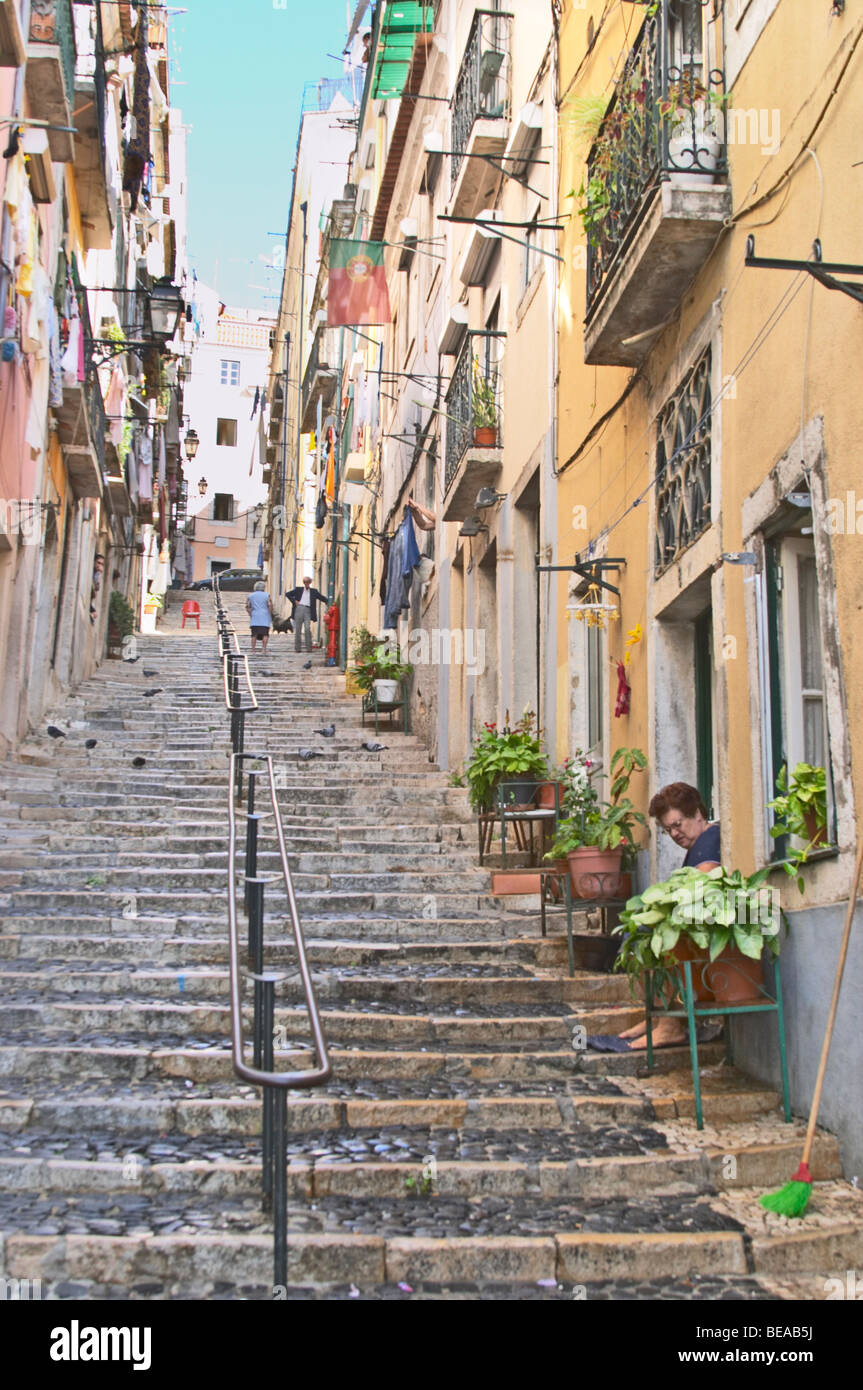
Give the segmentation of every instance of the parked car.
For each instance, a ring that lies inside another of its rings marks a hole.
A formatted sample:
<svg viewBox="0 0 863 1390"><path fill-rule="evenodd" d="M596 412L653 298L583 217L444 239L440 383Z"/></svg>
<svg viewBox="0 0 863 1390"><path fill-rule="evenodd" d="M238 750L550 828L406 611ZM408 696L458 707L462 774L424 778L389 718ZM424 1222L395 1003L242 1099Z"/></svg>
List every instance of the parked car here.
<svg viewBox="0 0 863 1390"><path fill-rule="evenodd" d="M255 583L265 579L263 570L258 568L252 569L228 569L218 574L219 585L221 590L225 592L234 591L242 591L251 592L254 588ZM193 583L187 587L193 590L213 590L213 580L212 576Z"/></svg>

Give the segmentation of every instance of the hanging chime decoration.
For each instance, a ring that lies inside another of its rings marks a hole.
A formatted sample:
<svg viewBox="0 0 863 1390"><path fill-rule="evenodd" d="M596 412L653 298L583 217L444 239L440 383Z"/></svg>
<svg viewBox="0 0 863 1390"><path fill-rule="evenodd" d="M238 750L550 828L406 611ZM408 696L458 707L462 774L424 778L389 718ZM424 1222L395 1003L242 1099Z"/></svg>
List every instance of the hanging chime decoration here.
<svg viewBox="0 0 863 1390"><path fill-rule="evenodd" d="M619 610L615 604L603 602L599 584L591 582L588 587L584 602L577 603L568 605L569 611L573 612L576 619L600 630L607 630L608 623L619 620Z"/></svg>

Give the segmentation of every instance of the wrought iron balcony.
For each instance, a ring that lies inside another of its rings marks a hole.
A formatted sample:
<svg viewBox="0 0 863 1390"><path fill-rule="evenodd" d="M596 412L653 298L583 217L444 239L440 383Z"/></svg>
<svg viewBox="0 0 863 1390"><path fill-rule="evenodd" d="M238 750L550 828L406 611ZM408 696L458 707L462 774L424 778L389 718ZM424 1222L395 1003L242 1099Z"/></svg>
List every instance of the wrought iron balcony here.
<svg viewBox="0 0 863 1390"><path fill-rule="evenodd" d="M322 327L316 333L303 377L301 433L306 433L315 428L318 399L322 400L324 412L335 397L337 372L335 366L330 366L327 359L332 337L326 328Z"/></svg>
<svg viewBox="0 0 863 1390"><path fill-rule="evenodd" d="M486 202L500 179L500 172L479 156L501 156L506 146L511 103L511 14L488 10L476 10L457 78L452 106L451 143L451 177L455 215L470 215Z"/></svg>
<svg viewBox="0 0 863 1390"><path fill-rule="evenodd" d="M587 234L586 361L637 366L653 343L648 330L670 318L687 285L702 266L730 209L730 191L727 186L725 92L723 71L705 68L700 52L701 9L707 0L660 0L654 13L648 15L628 56L611 103L588 157L579 210Z"/></svg>
<svg viewBox="0 0 863 1390"><path fill-rule="evenodd" d="M502 465L503 416L502 366L503 332L468 332L453 372L446 398L446 427L444 499L444 520L463 519L474 513L475 498L480 488L496 481Z"/></svg>
<svg viewBox="0 0 863 1390"><path fill-rule="evenodd" d="M33 116L59 127L71 127L74 99L76 51L71 0L32 0L25 78L27 94ZM74 151L72 133L55 129L48 132L52 158L59 162L71 162Z"/></svg>
<svg viewBox="0 0 863 1390"><path fill-rule="evenodd" d="M657 420L655 572L658 576L673 563L711 523L711 377L712 353L709 347L687 375L680 387L662 409Z"/></svg>

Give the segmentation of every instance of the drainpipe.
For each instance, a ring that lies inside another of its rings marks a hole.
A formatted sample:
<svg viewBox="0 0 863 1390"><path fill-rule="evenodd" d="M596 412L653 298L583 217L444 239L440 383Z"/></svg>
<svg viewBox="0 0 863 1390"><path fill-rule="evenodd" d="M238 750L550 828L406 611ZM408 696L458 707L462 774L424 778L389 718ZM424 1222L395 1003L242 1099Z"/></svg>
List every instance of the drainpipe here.
<svg viewBox="0 0 863 1390"><path fill-rule="evenodd" d="M295 524L293 532L293 575L292 588L297 586L297 556L299 505L299 483L301 448L302 402L302 381L303 373L302 353L305 336L303 319L304 315L304 295L306 264L307 224L308 202L302 202L299 207L303 218L303 229L298 327L297 426L294 503L295 509ZM285 396L287 399L287 374L286 372Z"/></svg>
<svg viewBox="0 0 863 1390"><path fill-rule="evenodd" d="M286 520L286 485L288 440L287 435L288 407L288 389L290 350L290 332L284 335L285 346L284 355L283 421L282 441L281 478L280 496L284 515ZM280 602L283 592L284 541L287 527L283 527L280 532L279 575L278 593Z"/></svg>

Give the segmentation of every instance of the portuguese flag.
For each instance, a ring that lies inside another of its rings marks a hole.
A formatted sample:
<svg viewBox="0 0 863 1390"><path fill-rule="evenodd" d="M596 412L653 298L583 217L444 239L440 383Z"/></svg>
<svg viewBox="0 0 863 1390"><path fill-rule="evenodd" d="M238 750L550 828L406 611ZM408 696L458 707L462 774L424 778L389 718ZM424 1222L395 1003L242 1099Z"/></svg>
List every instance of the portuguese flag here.
<svg viewBox="0 0 863 1390"><path fill-rule="evenodd" d="M362 241L347 239L332 239L330 243L330 258L327 327L363 325L382 325L390 322L390 307L384 267L384 244L380 242Z"/></svg>

